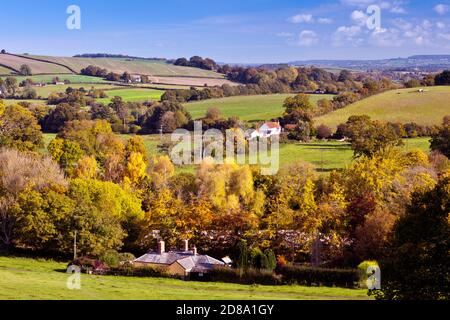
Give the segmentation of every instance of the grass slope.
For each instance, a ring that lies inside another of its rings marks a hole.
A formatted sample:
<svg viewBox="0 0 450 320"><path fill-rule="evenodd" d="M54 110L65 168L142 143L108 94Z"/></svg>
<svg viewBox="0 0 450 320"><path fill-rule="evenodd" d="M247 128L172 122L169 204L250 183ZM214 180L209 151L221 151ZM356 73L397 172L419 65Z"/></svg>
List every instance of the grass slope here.
<svg viewBox="0 0 450 320"><path fill-rule="evenodd" d="M101 78L80 75L70 74L52 74L48 75L44 75L22 76L13 76L20 82L28 78L32 80L37 83L37 82L52 83L54 77L59 77L60 81L68 80L72 83L107 83L109 82Z"/></svg>
<svg viewBox="0 0 450 320"><path fill-rule="evenodd" d="M151 100L155 100L159 101L164 92L163 90L143 89L135 88L137 89L118 89L110 90L105 92L108 96L108 98L98 99L97 98L97 102L108 104L113 97L117 96L122 97L124 101L129 102L138 102Z"/></svg>
<svg viewBox="0 0 450 320"><path fill-rule="evenodd" d="M406 123L409 122L415 122L422 125L436 125L441 123L444 116L450 114L450 86L446 87L431 87L423 88L425 93L419 93L418 88L412 89L403 89L390 91L364 99L341 109L320 117L315 120L317 124L325 124L333 128L342 123L346 122L350 116L366 114L377 120Z"/></svg>
<svg viewBox="0 0 450 320"><path fill-rule="evenodd" d="M2 66L0 66L0 75L9 75L13 73L13 71L9 69Z"/></svg>
<svg viewBox="0 0 450 320"><path fill-rule="evenodd" d="M130 73L151 75L156 76L185 76L200 77L223 78L223 75L210 71L195 68L174 66L161 61L141 60L129 60L122 58L84 58L62 57L40 56L29 56L35 58L58 63L65 65L78 72L82 69L90 65L95 65L113 72L122 73L126 71Z"/></svg>
<svg viewBox="0 0 450 320"><path fill-rule="evenodd" d="M67 88L72 87L70 88L76 89L83 88L87 90L91 89L93 87L97 89L101 89L104 90L117 88L117 86L110 85L106 84L70 84L68 85L48 85L44 87L34 87L35 91L36 89L37 94L43 98L47 98L51 93L60 92L65 92Z"/></svg>
<svg viewBox="0 0 450 320"><path fill-rule="evenodd" d="M282 106L284 101L288 97L293 95L291 94L273 94L269 95L241 96L207 100L185 104L185 106L195 120L204 117L207 110L211 107L215 107L219 108L224 116L227 117L236 116L243 120L250 121L257 121L268 120L279 117L283 114L284 110ZM324 98L331 99L333 95L310 95L311 102L315 103L319 100Z"/></svg>
<svg viewBox="0 0 450 320"><path fill-rule="evenodd" d="M116 300L120 299L153 300L217 300L221 299L238 300L274 300L283 299L296 300L300 299L311 300L367 300L366 290L358 290L337 288L290 286L253 286L232 284L189 282L173 279L121 277L82 275L81 280L81 290L69 290L66 286L68 275L63 272L68 264L50 261L5 257L0 257L0 300L19 300L24 299L39 300L43 299L58 300Z"/></svg>

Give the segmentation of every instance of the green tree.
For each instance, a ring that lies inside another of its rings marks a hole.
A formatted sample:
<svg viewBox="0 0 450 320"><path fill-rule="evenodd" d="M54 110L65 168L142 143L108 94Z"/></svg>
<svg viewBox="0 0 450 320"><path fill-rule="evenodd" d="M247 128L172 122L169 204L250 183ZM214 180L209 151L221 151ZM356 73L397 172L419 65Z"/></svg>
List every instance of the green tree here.
<svg viewBox="0 0 450 320"><path fill-rule="evenodd" d="M372 156L376 153L385 150L390 147L399 146L403 145L403 142L401 138L397 133L394 127L388 124L377 121L372 121L369 116L364 115L362 116L351 116L345 125L344 133L346 137L348 137L350 141L352 149L356 157L364 155L368 156Z"/></svg>
<svg viewBox="0 0 450 320"><path fill-rule="evenodd" d="M22 64L24 65L21 65L19 70L21 75L24 76L31 76L32 74L32 70L30 66L26 64Z"/></svg>
<svg viewBox="0 0 450 320"><path fill-rule="evenodd" d="M288 97L284 102L283 106L285 110L285 118L288 122L296 124L300 121L311 123L313 119L315 110L315 106L311 103L308 95L302 93L292 97Z"/></svg>
<svg viewBox="0 0 450 320"><path fill-rule="evenodd" d="M141 208L140 201L136 196L124 190L116 184L108 182L103 182L95 180L89 180L75 179L70 182L70 186L68 196L75 202L75 208L73 214L71 232L77 231L78 235L80 252L86 254L99 255L110 249L118 250L122 247L129 228L138 223L143 217L143 212Z"/></svg>
<svg viewBox="0 0 450 320"><path fill-rule="evenodd" d="M48 147L48 150L53 160L57 162L67 173L72 174L75 168L78 161L80 160L84 153L77 142L57 138L52 140Z"/></svg>

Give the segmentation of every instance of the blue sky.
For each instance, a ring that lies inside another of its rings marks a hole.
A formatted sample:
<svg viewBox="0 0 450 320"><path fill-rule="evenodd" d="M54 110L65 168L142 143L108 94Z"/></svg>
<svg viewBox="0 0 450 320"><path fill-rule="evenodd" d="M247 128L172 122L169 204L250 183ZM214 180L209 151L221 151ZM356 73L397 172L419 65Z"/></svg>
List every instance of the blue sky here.
<svg viewBox="0 0 450 320"><path fill-rule="evenodd" d="M407 0L327 0L323 1L281 0L230 0L224 1L206 0L176 0L154 1L134 0L122 1L90 0L55 1L45 0L36 1L24 0L19 2L3 0L0 9L0 46L11 52L70 56L78 53L95 52L119 53L139 56L172 58L196 55L208 56L222 62L251 62L258 63L313 59L373 59L409 56L415 54L450 54L450 0L427 1ZM70 30L66 29L67 9L68 5L78 5L81 9L81 30ZM367 9L370 4L377 4L381 10L381 27L371 31L366 25Z"/></svg>

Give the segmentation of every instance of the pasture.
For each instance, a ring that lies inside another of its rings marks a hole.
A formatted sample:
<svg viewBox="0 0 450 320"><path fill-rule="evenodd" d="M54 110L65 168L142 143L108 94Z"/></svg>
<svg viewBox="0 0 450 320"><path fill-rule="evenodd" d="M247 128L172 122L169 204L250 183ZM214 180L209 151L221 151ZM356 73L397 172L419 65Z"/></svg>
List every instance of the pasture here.
<svg viewBox="0 0 450 320"><path fill-rule="evenodd" d="M443 117L450 114L450 86L445 87L439 86L437 87L425 87L423 93L418 92L419 88L394 90L382 93L362 100L343 108L315 119L316 124L324 124L329 126L334 129L341 123L345 123L350 116L366 114L377 120L405 123L411 122L415 122L421 125L433 126L441 124Z"/></svg>
<svg viewBox="0 0 450 320"><path fill-rule="evenodd" d="M129 102L140 102L152 100L155 101L159 101L164 92L163 90L145 89L139 88L135 88L131 89L127 88L128 89L116 89L105 91L108 96L107 98L97 99L97 102L107 104L110 102L113 97L117 96L122 97L124 101Z"/></svg>
<svg viewBox="0 0 450 320"><path fill-rule="evenodd" d="M284 113L283 104L284 100L288 97L293 96L292 94L273 94L269 95L239 96L217 99L212 99L184 104L187 110L192 115L193 119L198 119L204 117L208 108L215 107L219 109L224 117L230 117L234 116L238 117L242 120L251 121L262 121L269 120L280 117ZM333 95L310 95L310 99L312 103L317 103L318 100L323 99L332 99Z"/></svg>
<svg viewBox="0 0 450 320"><path fill-rule="evenodd" d="M0 75L11 75L13 71L9 69L2 66L0 66Z"/></svg>
<svg viewBox="0 0 450 320"><path fill-rule="evenodd" d="M51 74L47 75L43 75L21 76L13 76L20 82L24 80L30 79L36 83L41 82L48 83L52 83L54 78L57 77L63 82L63 81L67 80L74 84L84 83L88 84L105 83L109 82L101 78L81 75L69 74Z"/></svg>
<svg viewBox="0 0 450 320"><path fill-rule="evenodd" d="M234 300L368 300L367 290L322 287L284 286L242 285L237 284L194 282L162 278L147 278L81 275L81 290L69 290L66 285L68 276L65 272L67 263L34 259L6 257L0 257L0 300L119 300L219 300L223 299Z"/></svg>
<svg viewBox="0 0 450 320"><path fill-rule="evenodd" d="M103 84L69 84L67 85L48 85L44 87L34 87L38 95L45 99L52 93L61 92L65 92L67 88L72 87L70 88L77 89L84 88L85 90L89 90L92 88L104 90L112 89L117 88L117 87L113 85Z"/></svg>

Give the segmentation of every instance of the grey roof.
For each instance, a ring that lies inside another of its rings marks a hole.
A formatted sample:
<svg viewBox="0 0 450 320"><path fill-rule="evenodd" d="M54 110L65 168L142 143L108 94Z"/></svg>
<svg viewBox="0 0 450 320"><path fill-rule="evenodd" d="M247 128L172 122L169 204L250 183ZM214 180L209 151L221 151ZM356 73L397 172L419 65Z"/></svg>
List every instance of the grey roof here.
<svg viewBox="0 0 450 320"><path fill-rule="evenodd" d="M191 251L183 252L167 252L160 254L155 252L147 253L133 261L136 262L154 264L170 265L176 262L180 264L185 270L190 270L196 268L203 270L208 270L212 268L216 265L224 265L223 262L211 257L207 255L196 255Z"/></svg>

